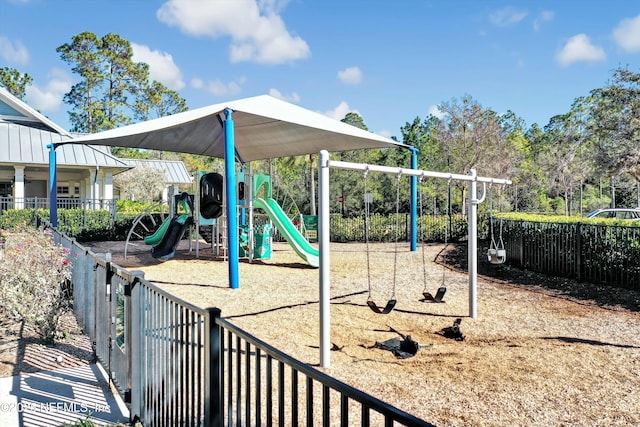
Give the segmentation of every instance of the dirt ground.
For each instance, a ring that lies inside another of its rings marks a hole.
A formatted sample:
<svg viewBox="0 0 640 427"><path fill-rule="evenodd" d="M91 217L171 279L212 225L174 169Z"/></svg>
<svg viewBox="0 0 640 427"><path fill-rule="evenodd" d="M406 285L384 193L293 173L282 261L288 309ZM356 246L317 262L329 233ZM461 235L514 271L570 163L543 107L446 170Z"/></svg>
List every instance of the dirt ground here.
<svg viewBox="0 0 640 427"><path fill-rule="evenodd" d="M24 373L33 373L48 370L81 366L95 362L91 341L78 326L75 318L72 313L65 313L60 320L60 331L66 331L55 344L46 344L34 329L14 320L5 313L0 311L0 330L2 334L0 338L0 377L12 376Z"/></svg>
<svg viewBox="0 0 640 427"><path fill-rule="evenodd" d="M495 278L481 275L478 282L478 317L469 319L469 296L465 245L429 245L412 253L404 243L396 253L394 244L370 244L370 280L367 274L366 246L362 244L331 244L331 260L331 366L324 371L391 404L439 426L640 426L640 293L554 279L502 266L494 266L480 258L480 273L491 273ZM127 259L107 245L95 244L94 252L113 252L113 262L126 268L144 270L146 278L181 298L199 306L221 308L223 316L263 340L311 365L319 365L319 271L304 264L286 243L274 243L271 259L240 264L240 289L228 289L227 263L216 259L203 242L197 260L194 252L183 248L175 258L161 262L150 257L147 248L130 248ZM409 336L421 346L415 356L403 359L373 345L402 335ZM395 287L397 306L387 315L376 314L366 306L369 293L379 306L390 300ZM423 289L434 294L443 283L447 290L443 304L421 302ZM464 340L449 339L439 334L460 317Z"/></svg>

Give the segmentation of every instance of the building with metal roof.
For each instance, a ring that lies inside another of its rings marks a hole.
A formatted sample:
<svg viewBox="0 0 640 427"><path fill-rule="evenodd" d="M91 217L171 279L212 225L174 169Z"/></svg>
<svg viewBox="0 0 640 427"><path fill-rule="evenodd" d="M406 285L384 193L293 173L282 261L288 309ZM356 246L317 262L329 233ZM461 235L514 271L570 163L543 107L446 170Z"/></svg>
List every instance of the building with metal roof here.
<svg viewBox="0 0 640 427"><path fill-rule="evenodd" d="M59 144L78 136L66 131L0 86L0 210L10 207L17 208L40 206L35 200L46 202L49 194L49 154L51 145L56 143L57 169L57 195L61 205L80 200L93 200L92 206L104 206L103 201L111 201L118 195L118 189L113 187L113 176L144 163L165 171L165 183L169 186L181 184L189 184L193 181L182 161L143 160L120 159L111 154L111 147L99 145L69 144Z"/></svg>

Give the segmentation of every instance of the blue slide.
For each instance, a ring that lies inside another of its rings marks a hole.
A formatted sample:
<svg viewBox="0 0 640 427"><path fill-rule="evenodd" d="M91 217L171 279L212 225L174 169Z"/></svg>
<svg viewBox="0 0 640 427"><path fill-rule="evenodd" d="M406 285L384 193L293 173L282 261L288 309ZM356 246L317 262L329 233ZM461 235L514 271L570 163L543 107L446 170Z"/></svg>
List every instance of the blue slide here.
<svg viewBox="0 0 640 427"><path fill-rule="evenodd" d="M272 198L254 198L254 208L262 209L269 217L279 231L300 257L304 259L307 263L313 267L319 267L319 250L310 244L298 230L276 201Z"/></svg>

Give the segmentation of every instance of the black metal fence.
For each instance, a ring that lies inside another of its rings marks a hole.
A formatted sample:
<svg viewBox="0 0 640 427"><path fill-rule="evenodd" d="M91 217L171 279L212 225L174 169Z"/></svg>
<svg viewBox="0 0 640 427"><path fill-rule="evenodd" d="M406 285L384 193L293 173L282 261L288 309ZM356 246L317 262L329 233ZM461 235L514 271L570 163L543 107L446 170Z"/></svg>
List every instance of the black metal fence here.
<svg viewBox="0 0 640 427"><path fill-rule="evenodd" d="M396 424L408 426L432 426L425 421L406 413L313 368L291 357L243 331L223 318L216 318L212 342L220 342L219 360L212 365L224 367L218 371L222 376L210 384L212 388L219 384L220 394L216 403L220 417L225 417L223 425L236 426L364 426L392 426Z"/></svg>
<svg viewBox="0 0 640 427"><path fill-rule="evenodd" d="M597 224L573 223L556 223L503 220L503 236L508 263L518 267L546 274L599 284L640 290L640 226L613 226Z"/></svg>
<svg viewBox="0 0 640 427"><path fill-rule="evenodd" d="M93 341L96 354L130 410L131 417L146 426L273 426L328 426L379 425L432 426L427 422L404 412L317 370L289 356L237 327L221 317L218 308L203 309L182 300L159 288L144 278L142 272L128 271L112 263L110 254L96 254L54 229L54 241L70 249L68 259L71 265L75 315L84 331Z"/></svg>
<svg viewBox="0 0 640 427"><path fill-rule="evenodd" d="M448 242L465 240L467 236L467 217L458 213L454 215L425 215L417 219L418 231L417 239L421 242ZM386 215L373 214L369 218L369 242L394 242L396 238L400 241L410 241L410 213L399 213L396 221L396 214ZM335 242L365 242L365 216L353 217L344 217L339 214L331 214L330 223L330 241ZM270 220L264 215L255 215L254 220L256 224L264 224ZM286 239L282 237L276 228L272 232L273 240L282 242Z"/></svg>

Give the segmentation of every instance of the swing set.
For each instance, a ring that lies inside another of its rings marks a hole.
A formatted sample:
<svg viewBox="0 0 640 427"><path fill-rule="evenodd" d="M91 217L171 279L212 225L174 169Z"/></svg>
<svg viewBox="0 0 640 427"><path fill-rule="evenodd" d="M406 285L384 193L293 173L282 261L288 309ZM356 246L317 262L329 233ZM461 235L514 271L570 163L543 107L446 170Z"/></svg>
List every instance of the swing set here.
<svg viewBox="0 0 640 427"><path fill-rule="evenodd" d="M477 318L477 217L478 205L484 201L487 191L486 184L511 184L510 180L484 177L478 177L475 170L471 169L468 175L429 171L417 169L417 161L412 160L413 169L354 163L329 159L329 151L321 150L318 157L319 247L320 293L319 297L320 315L320 366L329 367L331 343L330 338L330 286L331 280L330 255L330 168L359 171L364 173L375 172L392 174L398 177L406 175L411 177L411 213L412 239L414 239L417 213L415 208L417 204L417 177L463 181L468 183L467 215L468 225L469 318ZM367 304L374 312L382 314L391 312L397 303L395 291L395 279L396 269L394 266L394 279L392 295L388 302L382 307L374 303L370 292ZM369 243L369 211L366 205L366 242ZM442 285L433 299L442 299L444 290ZM396 210L399 204L399 189L396 189ZM369 271L370 258L367 251L367 267ZM370 273L367 271L369 286L371 292ZM478 183L482 184L482 193L478 192Z"/></svg>

